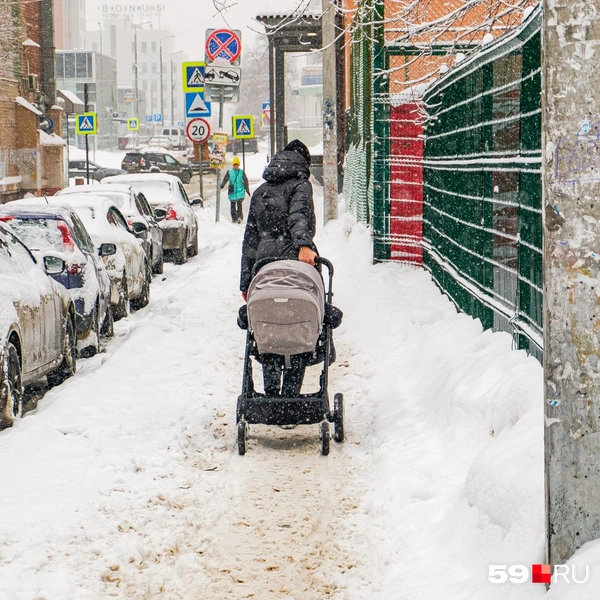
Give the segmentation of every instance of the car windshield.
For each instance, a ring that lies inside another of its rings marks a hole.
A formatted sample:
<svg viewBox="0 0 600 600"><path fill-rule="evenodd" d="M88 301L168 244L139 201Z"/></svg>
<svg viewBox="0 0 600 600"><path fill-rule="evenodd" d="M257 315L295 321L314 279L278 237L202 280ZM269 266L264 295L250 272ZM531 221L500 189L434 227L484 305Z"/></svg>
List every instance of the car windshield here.
<svg viewBox="0 0 600 600"><path fill-rule="evenodd" d="M137 189L143 192L146 198L151 205L160 205L172 201L171 186L168 181L138 180L131 182Z"/></svg>
<svg viewBox="0 0 600 600"><path fill-rule="evenodd" d="M27 219L22 219L18 217L7 219L6 223L14 232L30 249L42 251L53 250L63 252L69 250L73 251L73 242L65 222L61 220L37 218Z"/></svg>

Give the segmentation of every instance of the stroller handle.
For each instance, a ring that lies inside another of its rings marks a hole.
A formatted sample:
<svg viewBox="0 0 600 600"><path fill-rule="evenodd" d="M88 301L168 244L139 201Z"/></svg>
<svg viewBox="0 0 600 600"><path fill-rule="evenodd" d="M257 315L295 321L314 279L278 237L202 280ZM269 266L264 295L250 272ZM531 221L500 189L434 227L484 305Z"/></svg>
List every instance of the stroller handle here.
<svg viewBox="0 0 600 600"><path fill-rule="evenodd" d="M328 289L326 294L327 298L327 302L331 303L333 295L332 287L334 271L334 268L331 262L327 259L318 255L315 259L315 266L324 265L327 267L329 275ZM252 269L252 279L260 269L265 265L283 259L272 257L266 257L255 262Z"/></svg>

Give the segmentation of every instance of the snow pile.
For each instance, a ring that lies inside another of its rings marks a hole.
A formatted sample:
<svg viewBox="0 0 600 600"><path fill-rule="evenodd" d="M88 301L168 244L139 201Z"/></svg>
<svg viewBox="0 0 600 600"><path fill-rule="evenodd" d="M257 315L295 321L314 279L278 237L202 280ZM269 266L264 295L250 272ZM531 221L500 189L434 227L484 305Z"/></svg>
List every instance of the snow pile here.
<svg viewBox="0 0 600 600"><path fill-rule="evenodd" d="M342 211L340 218L320 229L316 245L335 264L334 301L344 312L344 323L334 334L338 360L330 372L330 392L345 394L347 441L320 457L316 426L286 431L273 427L251 426L247 455L238 457L235 442L235 403L241 384L244 336L234 323L239 304L239 260L243 228L225 221L214 223L214 198L205 198L205 210L197 210L201 231L199 256L180 266L165 264L165 275L153 281L150 305L115 325L116 335L105 353L81 362L77 376L51 391L13 430L0 433L0 453L20 459L0 463L0 506L0 597L12 600L48 599L146 598L185 600L253 597L268 600L336 598L340 600L527 600L544 596L545 586L488 583L488 565L543 563L542 369L537 361L511 349L510 336L483 331L479 322L457 312L424 272L395 264L371 265L369 231ZM600 551L593 543L575 558L598 563ZM250 182L261 176L263 160L248 160ZM317 210L322 223L322 190L314 184ZM584 598L558 589L552 600ZM307 387L317 380L313 366L306 375Z"/></svg>

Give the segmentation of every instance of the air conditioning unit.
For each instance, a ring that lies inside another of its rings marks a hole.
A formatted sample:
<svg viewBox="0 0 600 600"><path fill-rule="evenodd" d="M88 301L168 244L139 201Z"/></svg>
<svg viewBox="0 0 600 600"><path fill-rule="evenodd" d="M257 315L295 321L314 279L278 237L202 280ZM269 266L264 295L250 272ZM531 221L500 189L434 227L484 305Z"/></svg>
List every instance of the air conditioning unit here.
<svg viewBox="0 0 600 600"><path fill-rule="evenodd" d="M39 89L39 78L37 74L28 74L27 79L27 83L29 91L38 91Z"/></svg>

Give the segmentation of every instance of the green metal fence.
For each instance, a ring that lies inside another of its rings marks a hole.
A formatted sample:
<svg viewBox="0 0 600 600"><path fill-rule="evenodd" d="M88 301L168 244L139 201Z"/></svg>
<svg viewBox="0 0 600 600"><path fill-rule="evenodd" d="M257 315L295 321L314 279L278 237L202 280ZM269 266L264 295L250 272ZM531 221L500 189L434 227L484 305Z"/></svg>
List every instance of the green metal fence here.
<svg viewBox="0 0 600 600"><path fill-rule="evenodd" d="M541 57L540 44L541 12L532 13L522 27L497 40L450 71L427 90L424 100L429 119L427 124L424 160L424 221L423 228L424 264L436 282L461 310L481 319L484 327L510 331L519 346L540 357L542 348L542 227L541 204Z"/></svg>

